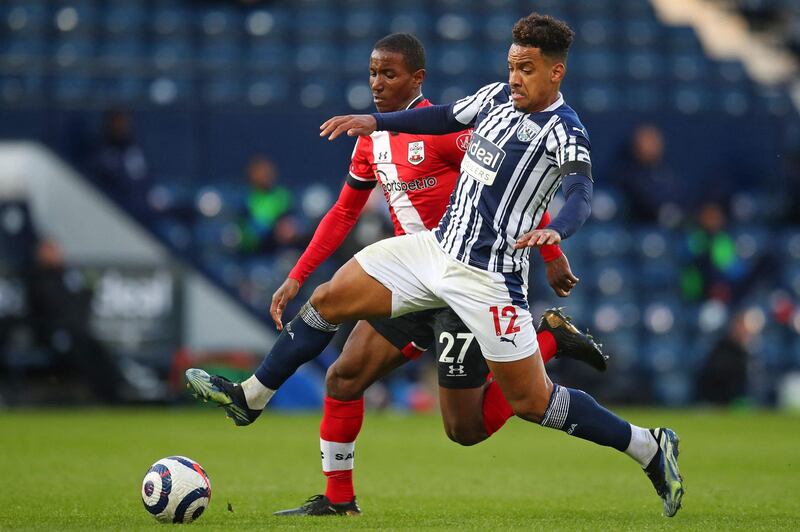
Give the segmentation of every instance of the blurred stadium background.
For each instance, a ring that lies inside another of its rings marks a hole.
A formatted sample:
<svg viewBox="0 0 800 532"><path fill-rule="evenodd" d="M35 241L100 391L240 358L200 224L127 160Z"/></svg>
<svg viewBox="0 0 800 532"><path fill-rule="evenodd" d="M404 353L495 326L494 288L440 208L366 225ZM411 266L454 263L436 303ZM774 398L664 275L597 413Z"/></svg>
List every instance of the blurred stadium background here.
<svg viewBox="0 0 800 532"><path fill-rule="evenodd" d="M266 306L337 193L347 169L352 142L323 142L316 128L329 115L372 110L366 69L373 42L391 31L411 31L426 44L429 70L423 93L436 103L449 102L505 76L510 29L517 18L535 9L568 21L577 32L563 93L590 129L597 189L591 221L563 246L581 283L566 301L552 296L540 268L532 267L531 298L535 313L558 303L602 341L612 357L610 371L600 376L562 361L551 366L560 381L584 386L606 402L678 406L706 403L800 408L800 4L793 0L596 0L590 2L490 0L206 1L158 0L2 0L0 7L0 406L183 401L182 369L199 363L238 378L249 371L275 338ZM371 390L371 405L424 410L435 408L430 358L421 360ZM277 408L313 408L321 404L325 366L335 358L341 340L296 375L271 402ZM308 281L291 312L354 251L391 231L381 197L376 199L340 253Z"/></svg>

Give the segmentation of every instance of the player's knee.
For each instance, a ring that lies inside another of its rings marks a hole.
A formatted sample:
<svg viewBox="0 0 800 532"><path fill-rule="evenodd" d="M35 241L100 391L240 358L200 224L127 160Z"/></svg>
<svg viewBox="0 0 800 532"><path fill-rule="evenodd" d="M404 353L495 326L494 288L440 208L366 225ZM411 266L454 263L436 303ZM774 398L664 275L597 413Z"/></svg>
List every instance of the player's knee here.
<svg viewBox="0 0 800 532"><path fill-rule="evenodd" d="M363 395L363 390L356 378L340 368L335 363L328 368L325 379L326 395L331 398L341 401L350 401L358 399Z"/></svg>
<svg viewBox="0 0 800 532"><path fill-rule="evenodd" d="M312 306L315 308L322 318L331 323L339 323L337 314L337 310L335 302L336 299L330 282L326 282L318 286L313 292L309 300Z"/></svg>
<svg viewBox="0 0 800 532"><path fill-rule="evenodd" d="M538 388L523 398L509 402L516 416L531 422L537 423L541 422L547 409L553 389L553 384L548 382L547 384Z"/></svg>
<svg viewBox="0 0 800 532"><path fill-rule="evenodd" d="M445 424L445 432L450 440L463 446L471 446L479 443L485 440L488 437L484 428L468 427L456 424Z"/></svg>

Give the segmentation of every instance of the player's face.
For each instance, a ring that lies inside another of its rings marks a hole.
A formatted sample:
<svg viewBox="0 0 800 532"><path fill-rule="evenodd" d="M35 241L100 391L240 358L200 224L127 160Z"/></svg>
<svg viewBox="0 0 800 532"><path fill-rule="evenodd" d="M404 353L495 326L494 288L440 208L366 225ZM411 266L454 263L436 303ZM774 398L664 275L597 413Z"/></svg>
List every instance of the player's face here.
<svg viewBox="0 0 800 532"><path fill-rule="evenodd" d="M390 112L403 109L418 95L425 71L421 69L415 72L410 71L402 54L383 50L373 50L370 59L369 74L369 81L373 96L373 100L379 112Z"/></svg>
<svg viewBox="0 0 800 532"><path fill-rule="evenodd" d="M511 88L513 104L515 109L529 113L541 111L550 105L556 100L560 84L565 72L565 65L561 62L544 56L539 48L529 47L512 44L508 54L509 84Z"/></svg>

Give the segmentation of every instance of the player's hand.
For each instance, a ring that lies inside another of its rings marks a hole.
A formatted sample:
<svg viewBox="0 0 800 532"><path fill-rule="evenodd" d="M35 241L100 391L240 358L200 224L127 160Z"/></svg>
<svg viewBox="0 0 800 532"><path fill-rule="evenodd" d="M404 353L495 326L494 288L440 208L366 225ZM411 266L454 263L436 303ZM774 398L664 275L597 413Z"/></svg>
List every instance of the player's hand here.
<svg viewBox="0 0 800 532"><path fill-rule="evenodd" d="M572 289L580 280L572 272L567 257L564 255L561 256L549 262L545 263L547 279L550 286L559 297L567 297Z"/></svg>
<svg viewBox="0 0 800 532"><path fill-rule="evenodd" d="M354 115L336 116L329 119L320 126L320 137L328 137L328 140L333 140L343 133L345 133L349 136L365 136L369 135L375 131L377 126L376 118L368 114L366 115Z"/></svg>
<svg viewBox="0 0 800 532"><path fill-rule="evenodd" d="M300 288L300 283L296 280L288 277L273 295L270 307L270 314L275 324L278 331L282 331L283 327L281 318L284 310L288 302L296 296Z"/></svg>
<svg viewBox="0 0 800 532"><path fill-rule="evenodd" d="M552 229L537 229L524 234L518 239L514 245L514 249L519 249L527 247L540 247L546 245L556 245L560 243L561 238L558 232Z"/></svg>

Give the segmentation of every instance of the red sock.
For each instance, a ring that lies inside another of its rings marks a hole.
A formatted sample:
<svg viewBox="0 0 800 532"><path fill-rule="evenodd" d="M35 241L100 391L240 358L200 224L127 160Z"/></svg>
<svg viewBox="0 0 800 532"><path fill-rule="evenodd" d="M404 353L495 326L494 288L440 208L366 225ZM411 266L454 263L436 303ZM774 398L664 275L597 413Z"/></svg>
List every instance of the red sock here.
<svg viewBox="0 0 800 532"><path fill-rule="evenodd" d="M320 427L320 432L323 472L327 478L327 485L325 495L334 503L342 503L351 501L354 496L354 490L352 478L352 472L354 461L354 451L355 441L362 425L364 414L364 402L363 398L351 401L339 401L326 396L324 400L323 416Z"/></svg>
<svg viewBox="0 0 800 532"><path fill-rule="evenodd" d="M492 380L488 385L485 390L483 402L483 419L486 432L490 436L502 427L508 419L514 415L512 408L506 400L501 391L499 385Z"/></svg>
<svg viewBox="0 0 800 532"><path fill-rule="evenodd" d="M555 356L557 349L556 339L550 331L542 331L537 334L537 338L542 359L545 364Z"/></svg>

